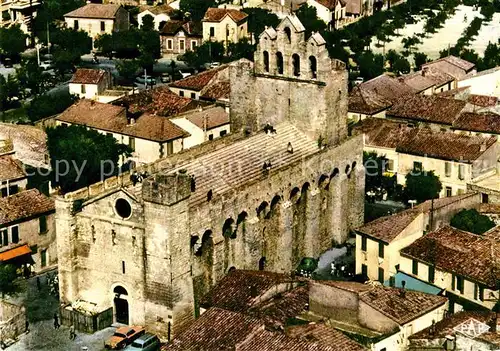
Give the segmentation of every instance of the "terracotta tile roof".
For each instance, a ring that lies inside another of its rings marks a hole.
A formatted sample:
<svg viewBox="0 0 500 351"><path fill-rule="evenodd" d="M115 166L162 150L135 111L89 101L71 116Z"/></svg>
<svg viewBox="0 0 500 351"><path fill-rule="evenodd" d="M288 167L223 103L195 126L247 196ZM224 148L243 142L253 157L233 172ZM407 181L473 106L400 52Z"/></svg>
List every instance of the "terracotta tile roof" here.
<svg viewBox="0 0 500 351"><path fill-rule="evenodd" d="M335 10L336 7L339 2L342 8L346 6L346 4L345 0L314 0L317 2L330 10Z"/></svg>
<svg viewBox="0 0 500 351"><path fill-rule="evenodd" d="M292 338L299 338L309 342L320 343L334 347L335 350L344 351L358 351L365 350L365 348L348 337L341 332L324 324L320 323L312 323L305 325L292 326L286 329L286 335Z"/></svg>
<svg viewBox="0 0 500 351"><path fill-rule="evenodd" d="M238 23L248 18L248 14L234 9L214 8L208 8L206 12L202 21L207 22L220 22L227 14L234 22Z"/></svg>
<svg viewBox="0 0 500 351"><path fill-rule="evenodd" d="M500 254L500 250L495 250L495 246L499 247L500 243L494 238L474 234L459 230L449 226L445 226L418 239L410 245L401 250L401 255L421 261L428 264L434 264L437 269L463 276L492 288L497 289L496 285L500 277L499 272L495 266L495 261L491 254ZM494 259L500 259L500 256Z"/></svg>
<svg viewBox="0 0 500 351"><path fill-rule="evenodd" d="M430 66L434 63L439 62L445 62L449 64L457 67L465 71L469 71L475 67L475 64L471 62L467 61L455 56L451 55L450 56L439 59L422 65L422 67Z"/></svg>
<svg viewBox="0 0 500 351"><path fill-rule="evenodd" d="M181 97L174 93L166 86L162 86L151 90L142 91L138 93L121 98L114 103L118 105L128 106L130 112L134 113L141 112L164 116L170 116L187 111L207 104L184 97Z"/></svg>
<svg viewBox="0 0 500 351"><path fill-rule="evenodd" d="M418 133L418 128L408 127L405 123L401 123L381 118L367 118L353 128L353 134L365 134L365 145L370 146L381 147L395 149L400 143L409 138L411 138Z"/></svg>
<svg viewBox="0 0 500 351"><path fill-rule="evenodd" d="M309 303L309 291L307 286L299 286L291 290L277 295L272 298L265 301L249 309L246 313L263 321L266 325L267 329L278 330L282 330L287 324L290 318L296 317L307 310L307 307Z"/></svg>
<svg viewBox="0 0 500 351"><path fill-rule="evenodd" d="M458 118L454 122L452 128L461 130L479 132L496 134L500 134L500 115L492 113L479 113L465 112L460 114Z"/></svg>
<svg viewBox="0 0 500 351"><path fill-rule="evenodd" d="M228 81L222 81L211 85L205 90L201 96L201 98L212 100L220 100L224 99L228 100L230 97L230 82Z"/></svg>
<svg viewBox="0 0 500 351"><path fill-rule="evenodd" d="M435 210L442 208L463 200L472 196L476 196L476 193L469 193L465 194L436 199L432 202L431 200L426 201L412 209L405 210L392 215L382 217L370 222L359 228L356 231L387 243L389 243L393 240L409 225L422 213L428 213L432 208Z"/></svg>
<svg viewBox="0 0 500 351"><path fill-rule="evenodd" d="M428 67L420 71L416 72L400 77L404 83L410 86L420 92L425 90L433 86L439 87L447 83L454 81L454 77L442 71Z"/></svg>
<svg viewBox="0 0 500 351"><path fill-rule="evenodd" d="M259 331L264 329L264 326L258 319L238 313L218 308L211 308L190 324L185 330L178 335L169 343L162 348L162 350L175 351L226 351L235 350L235 346L250 337L254 335Z"/></svg>
<svg viewBox="0 0 500 351"><path fill-rule="evenodd" d="M26 244L0 252L0 262L5 262L18 257L30 254L31 256L32 252L33 251L29 248L28 244Z"/></svg>
<svg viewBox="0 0 500 351"><path fill-rule="evenodd" d="M499 242L500 242L500 225L491 229L483 234L485 236L493 239ZM497 208L500 209L500 204L497 204Z"/></svg>
<svg viewBox="0 0 500 351"><path fill-rule="evenodd" d="M73 124L84 125L89 127L148 140L163 142L187 136L189 134L174 124L167 118L146 113L135 119L135 123L129 123L124 107L117 106L90 101L85 99L78 102L70 107L56 118L59 121Z"/></svg>
<svg viewBox="0 0 500 351"><path fill-rule="evenodd" d="M161 29L160 34L167 35L174 35L178 33L181 29L190 36L202 36L202 26L201 22L189 21L175 20L171 20L166 22L163 28Z"/></svg>
<svg viewBox="0 0 500 351"><path fill-rule="evenodd" d="M55 205L54 201L38 191L37 189L30 189L4 198L0 198L0 226L13 222L24 220L44 214L55 210Z"/></svg>
<svg viewBox="0 0 500 351"><path fill-rule="evenodd" d="M500 214L500 203L481 203L478 210L479 212L484 214L489 213L496 214Z"/></svg>
<svg viewBox="0 0 500 351"><path fill-rule="evenodd" d="M414 209L409 209L389 216L382 217L370 222L359 228L356 231L390 244L398 235L420 215L421 211Z"/></svg>
<svg viewBox="0 0 500 351"><path fill-rule="evenodd" d="M417 94L417 90L414 89L395 78L390 77L384 74L363 83L358 86L361 90L366 91L370 91L378 95L387 100L392 101L404 96Z"/></svg>
<svg viewBox="0 0 500 351"><path fill-rule="evenodd" d="M199 128L208 130L222 126L230 123L229 115L223 107L212 107L203 110L190 113L185 116L191 123L195 124Z"/></svg>
<svg viewBox="0 0 500 351"><path fill-rule="evenodd" d="M392 104L391 100L386 99L373 91L369 90L360 89L359 86L353 89L349 95L348 102L348 112L359 113L370 115L374 114L389 108Z"/></svg>
<svg viewBox="0 0 500 351"><path fill-rule="evenodd" d="M325 284L356 293L359 299L391 319L400 325L405 324L433 310L446 303L447 299L446 297L406 290L403 298L401 291L403 289L388 287L378 286L353 282L337 281L316 281L315 283Z"/></svg>
<svg viewBox="0 0 500 351"><path fill-rule="evenodd" d="M482 323L489 324L495 319L495 312L487 311L461 311L450 316L436 323L431 327L426 328L408 337L410 340L425 339L429 340L436 339L440 339L444 338L448 335L452 336L458 333L453 329L457 326L472 319L474 319Z"/></svg>
<svg viewBox="0 0 500 351"><path fill-rule="evenodd" d="M225 69L229 69L227 65L222 65L222 66L199 73L171 83L169 86L177 88L183 88L196 91L200 91L207 86L218 73L219 72Z"/></svg>
<svg viewBox="0 0 500 351"><path fill-rule="evenodd" d="M15 159L10 155L2 155L0 158L0 182L16 180L18 179L27 177L26 173L25 173L23 168L22 163Z"/></svg>
<svg viewBox="0 0 500 351"><path fill-rule="evenodd" d="M483 107L492 107L497 105L498 103L498 98L494 96L488 96L482 95L472 94L468 97L467 102L471 103L471 104Z"/></svg>
<svg viewBox="0 0 500 351"><path fill-rule="evenodd" d="M447 297L406 290L404 297L401 294L401 289L384 287L376 287L368 291L359 294L361 300L401 325L405 324L439 307L447 302Z"/></svg>
<svg viewBox="0 0 500 351"><path fill-rule="evenodd" d="M485 151L496 143L496 137L484 138L480 136L470 136L458 134L450 132L433 132L429 130L425 130L419 129L418 133L413 137L401 141L396 148L397 152L434 158L470 163L480 157Z"/></svg>
<svg viewBox="0 0 500 351"><path fill-rule="evenodd" d="M88 4L75 10L65 14L64 17L85 18L110 19L115 19L116 13L121 6L117 4Z"/></svg>
<svg viewBox="0 0 500 351"><path fill-rule="evenodd" d="M101 69L94 69L78 68L71 79L70 83L85 84L98 84L105 77L106 71Z"/></svg>
<svg viewBox="0 0 500 351"><path fill-rule="evenodd" d="M290 283L290 290L292 287L293 279L284 274L261 271L238 270L238 269L227 275L208 293L204 296L200 304L205 307L215 307L222 308L236 312L245 312L256 302L258 297L263 294L276 285L282 283Z"/></svg>
<svg viewBox="0 0 500 351"><path fill-rule="evenodd" d="M214 197L221 195L232 189L236 189L243 185L261 178L263 174L262 169L265 162L271 162L270 174L277 170L287 166L319 152L317 141L311 139L296 127L287 122L284 122L274 126L276 134L269 135L264 132L260 132L253 136L233 143L223 148L201 156L166 172L173 173L185 168L186 172L196 178L196 189L191 195L189 200L191 207L206 200L207 192L212 190ZM231 176L223 175L213 170L235 170L235 160L239 160L240 171L231 172ZM287 152L288 143L292 143L293 153Z"/></svg>
<svg viewBox="0 0 500 351"><path fill-rule="evenodd" d="M347 0L346 3L346 13L353 14L360 14L362 6L361 5L361 0Z"/></svg>
<svg viewBox="0 0 500 351"><path fill-rule="evenodd" d="M466 102L458 100L443 98L437 96L421 95L415 95L399 99L394 104L386 113L387 116L402 119L445 124L451 125L465 107Z"/></svg>
<svg viewBox="0 0 500 351"><path fill-rule="evenodd" d="M236 349L239 351L274 351L278 350L297 351L344 351L351 350L355 351L360 350L365 350L354 342L350 343L345 342L343 346L348 348L342 348L338 345L329 345L324 343L308 341L300 338L290 338L283 334L275 333L263 330L239 345ZM344 338L348 338L345 335Z"/></svg>
<svg viewBox="0 0 500 351"><path fill-rule="evenodd" d="M154 6L144 5L139 7L140 12L148 11L154 14L154 15L165 14L171 14L176 10L170 6L166 4L162 4L160 5Z"/></svg>
<svg viewBox="0 0 500 351"><path fill-rule="evenodd" d="M0 139L8 139L13 141L16 158L20 160L23 163L35 167L50 168L50 165L46 164L45 156L48 154L46 144L46 132L40 128L34 126L5 123L0 123Z"/></svg>

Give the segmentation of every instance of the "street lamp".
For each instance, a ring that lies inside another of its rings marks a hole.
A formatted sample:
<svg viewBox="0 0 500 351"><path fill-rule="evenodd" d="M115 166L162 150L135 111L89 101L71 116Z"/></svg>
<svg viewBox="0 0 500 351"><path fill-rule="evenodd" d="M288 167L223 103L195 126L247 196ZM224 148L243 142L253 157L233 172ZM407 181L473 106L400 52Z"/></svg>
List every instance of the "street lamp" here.
<svg viewBox="0 0 500 351"><path fill-rule="evenodd" d="M35 47L37 51L37 59L38 65L39 67L41 63L40 56L40 49L42 48L42 44L39 43L38 38L36 38L35 41Z"/></svg>

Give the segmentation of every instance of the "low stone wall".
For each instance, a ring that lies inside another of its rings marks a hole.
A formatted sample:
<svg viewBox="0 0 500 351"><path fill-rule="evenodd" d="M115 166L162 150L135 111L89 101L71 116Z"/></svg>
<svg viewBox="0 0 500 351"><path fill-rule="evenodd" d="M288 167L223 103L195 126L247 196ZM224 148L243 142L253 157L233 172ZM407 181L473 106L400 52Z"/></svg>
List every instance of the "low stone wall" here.
<svg viewBox="0 0 500 351"><path fill-rule="evenodd" d="M0 301L0 340L4 342L9 339L15 340L19 335L25 332L26 326L26 317L25 310L24 306L17 305L4 301Z"/></svg>

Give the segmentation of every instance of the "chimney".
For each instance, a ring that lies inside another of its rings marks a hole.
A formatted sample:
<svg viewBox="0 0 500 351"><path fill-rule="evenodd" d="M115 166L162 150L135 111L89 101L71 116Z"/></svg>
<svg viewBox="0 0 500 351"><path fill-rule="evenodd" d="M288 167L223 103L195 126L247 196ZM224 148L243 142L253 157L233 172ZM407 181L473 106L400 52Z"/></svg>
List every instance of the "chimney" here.
<svg viewBox="0 0 500 351"><path fill-rule="evenodd" d="M422 76L425 77L428 71L428 67L423 67L422 72Z"/></svg>
<svg viewBox="0 0 500 351"><path fill-rule="evenodd" d="M403 280L402 283L402 287L399 292L400 297L405 298L406 294L405 285L406 287L406 281Z"/></svg>
<svg viewBox="0 0 500 351"><path fill-rule="evenodd" d="M492 317L488 324L490 327L490 332L494 333L498 332L498 312L493 312L494 315Z"/></svg>
<svg viewBox="0 0 500 351"><path fill-rule="evenodd" d="M133 117L129 117L131 118L128 118L128 125L134 125L136 121L137 120Z"/></svg>
<svg viewBox="0 0 500 351"><path fill-rule="evenodd" d="M480 152L485 152L487 147L486 142L482 142L480 148Z"/></svg>
<svg viewBox="0 0 500 351"><path fill-rule="evenodd" d="M203 111L203 106L200 105L198 108L198 111L201 112Z"/></svg>
<svg viewBox="0 0 500 351"><path fill-rule="evenodd" d="M287 152L291 154L293 154L293 147L291 143L292 142L289 142L287 148Z"/></svg>
<svg viewBox="0 0 500 351"><path fill-rule="evenodd" d="M90 109L94 109L95 107L95 100L90 100Z"/></svg>

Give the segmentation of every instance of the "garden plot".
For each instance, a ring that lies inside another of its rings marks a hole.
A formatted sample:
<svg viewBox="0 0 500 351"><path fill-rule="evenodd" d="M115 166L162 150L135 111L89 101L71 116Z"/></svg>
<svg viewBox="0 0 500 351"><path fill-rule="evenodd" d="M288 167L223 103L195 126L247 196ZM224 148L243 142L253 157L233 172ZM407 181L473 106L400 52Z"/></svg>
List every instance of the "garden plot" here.
<svg viewBox="0 0 500 351"><path fill-rule="evenodd" d="M425 38L421 38L423 43L416 45L416 51L426 53L430 59L439 58L439 51L455 45L457 41L462 35L464 31L470 24L475 17L484 18L480 13L479 9L475 11L473 7L461 5L457 6L455 14L446 20L442 28L438 29L436 33L430 34ZM500 36L500 13L495 13L492 20L487 23L483 23L479 32L478 36L474 38L469 48L475 50L478 54L482 56L489 41L496 42ZM407 25L403 28L398 30L400 36L396 37L391 37L391 41L385 44L385 52L391 49L401 52L405 50L402 41L403 38L413 36L424 32L423 28L426 20L425 16L416 17L417 23ZM383 54L384 48L376 46L377 40L374 36L371 45L371 50L375 53Z"/></svg>

